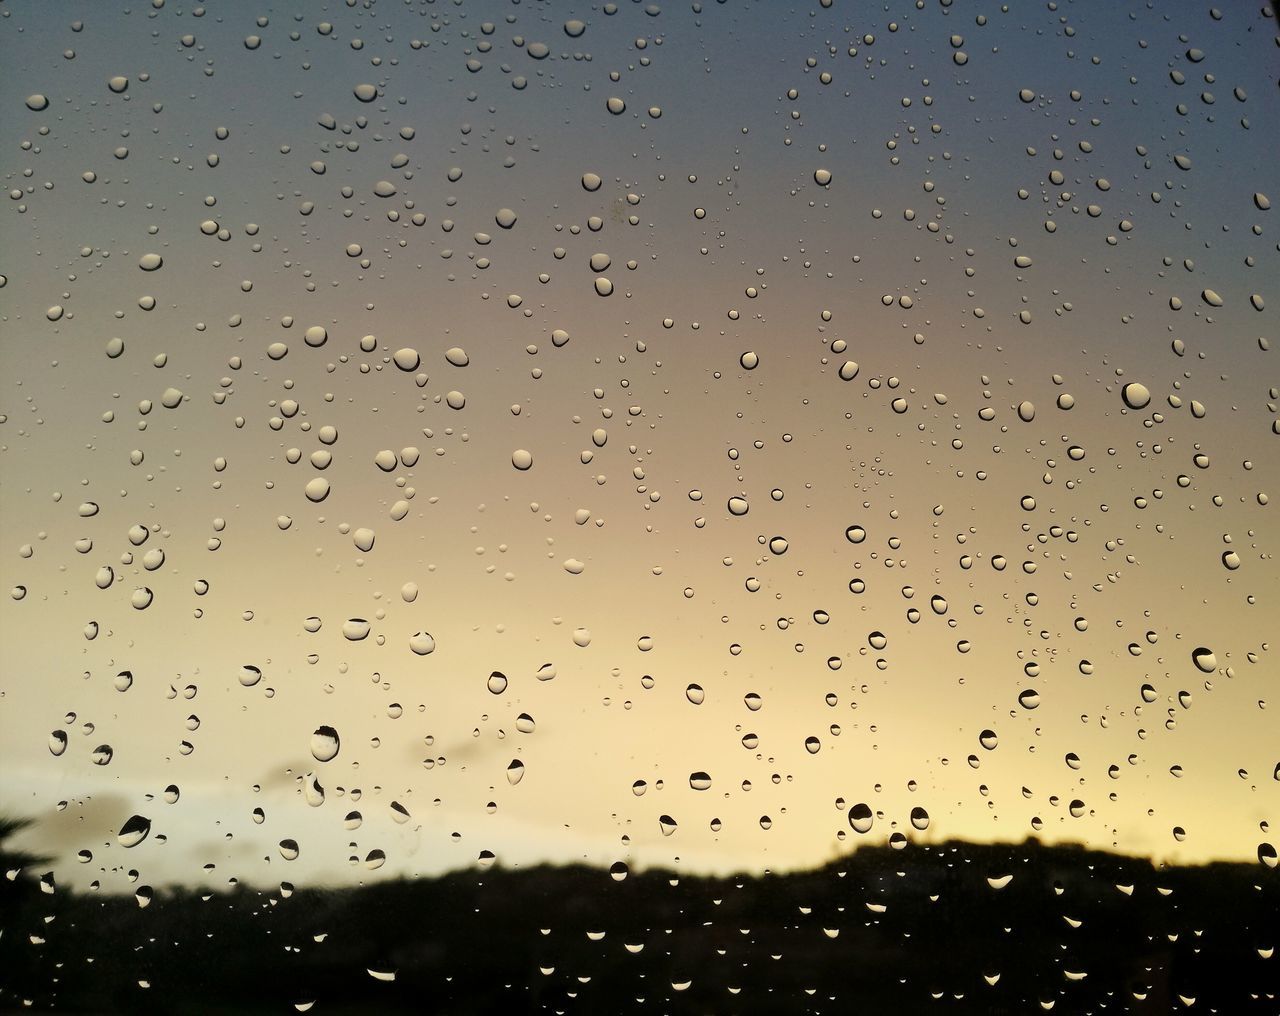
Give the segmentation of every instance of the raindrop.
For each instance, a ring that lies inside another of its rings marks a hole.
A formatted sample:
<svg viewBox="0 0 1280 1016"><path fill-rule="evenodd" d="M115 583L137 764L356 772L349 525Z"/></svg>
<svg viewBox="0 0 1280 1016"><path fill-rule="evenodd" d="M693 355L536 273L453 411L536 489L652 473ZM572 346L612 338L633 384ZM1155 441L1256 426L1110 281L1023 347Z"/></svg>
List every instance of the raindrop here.
<svg viewBox="0 0 1280 1016"><path fill-rule="evenodd" d="M870 831L874 822L874 816L871 808L866 803L859 803L850 808L848 814L848 822L852 829L859 834L864 834Z"/></svg>
<svg viewBox="0 0 1280 1016"><path fill-rule="evenodd" d="M1123 401L1128 408L1138 410L1147 406L1151 400L1150 392L1145 385L1137 382L1130 382L1124 386L1121 393Z"/></svg>
<svg viewBox="0 0 1280 1016"><path fill-rule="evenodd" d="M123 847L130 848L135 847L149 836L151 829L151 819L135 814L122 825L117 835L117 840Z"/></svg>
<svg viewBox="0 0 1280 1016"><path fill-rule="evenodd" d="M340 748L340 739L336 730L332 726L321 725L312 733L310 741L310 750L313 757L320 762L327 762L332 760L338 755Z"/></svg>

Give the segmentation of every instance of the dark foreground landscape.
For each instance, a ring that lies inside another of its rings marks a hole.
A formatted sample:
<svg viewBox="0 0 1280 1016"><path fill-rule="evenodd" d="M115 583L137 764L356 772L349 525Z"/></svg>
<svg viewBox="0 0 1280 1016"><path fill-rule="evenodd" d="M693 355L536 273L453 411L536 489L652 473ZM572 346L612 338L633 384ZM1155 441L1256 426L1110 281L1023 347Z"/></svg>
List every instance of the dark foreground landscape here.
<svg viewBox="0 0 1280 1016"><path fill-rule="evenodd" d="M1159 869L1147 861L1069 847L952 844L862 850L821 870L760 878L679 877L669 872L609 873L581 867L458 872L432 879L381 882L350 890L237 888L228 894L159 888L145 908L134 898L43 891L35 878L6 881L0 943L0 1007L90 1012L291 1012L369 1012L1030 1013L1280 1013L1280 872L1259 863Z"/></svg>

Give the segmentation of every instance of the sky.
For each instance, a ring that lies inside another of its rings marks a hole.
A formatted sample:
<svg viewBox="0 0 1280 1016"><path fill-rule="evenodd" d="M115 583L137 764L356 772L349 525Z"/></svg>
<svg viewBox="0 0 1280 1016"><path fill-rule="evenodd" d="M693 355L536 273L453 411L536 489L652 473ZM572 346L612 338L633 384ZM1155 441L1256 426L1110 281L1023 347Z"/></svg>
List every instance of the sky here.
<svg viewBox="0 0 1280 1016"><path fill-rule="evenodd" d="M588 861L721 872L802 869L888 839L1075 842L1175 862L1257 858L1280 804L1280 757L1269 707L1279 588L1273 515L1280 455L1275 358L1276 25L1263 10L1198 4L486 3L179 4L6 4L0 14L0 160L9 197L0 234L0 503L5 597L0 605L0 811L36 820L21 844L48 855L60 885L345 883L488 864Z"/></svg>

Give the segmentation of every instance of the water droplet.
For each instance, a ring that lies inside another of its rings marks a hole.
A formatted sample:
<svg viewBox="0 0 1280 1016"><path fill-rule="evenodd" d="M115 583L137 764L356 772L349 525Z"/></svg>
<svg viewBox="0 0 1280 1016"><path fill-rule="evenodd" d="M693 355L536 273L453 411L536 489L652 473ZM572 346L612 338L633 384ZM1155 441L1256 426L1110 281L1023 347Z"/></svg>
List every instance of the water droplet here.
<svg viewBox="0 0 1280 1016"><path fill-rule="evenodd" d="M305 776L303 781L304 799L309 807L320 807L325 801L325 790L315 773L308 772Z"/></svg>
<svg viewBox="0 0 1280 1016"><path fill-rule="evenodd" d="M152 824L150 819L140 815L135 814L122 825L117 835L118 842L124 847L129 848L135 847L146 839L150 833Z"/></svg>
<svg viewBox="0 0 1280 1016"><path fill-rule="evenodd" d="M68 742L68 737L65 731L61 730L55 730L49 734L48 744L49 750L52 755L56 757L63 755L66 750Z"/></svg>
<svg viewBox="0 0 1280 1016"><path fill-rule="evenodd" d="M1151 400L1150 392L1145 385L1137 382L1130 382L1123 387L1121 394L1125 405L1134 410L1138 410L1147 406Z"/></svg>
<svg viewBox="0 0 1280 1016"><path fill-rule="evenodd" d="M1195 666L1202 672L1208 674L1214 673L1217 669L1217 661L1216 656L1210 649L1203 647L1198 647L1192 653L1192 660Z"/></svg>
<svg viewBox="0 0 1280 1016"><path fill-rule="evenodd" d="M759 364L759 357L754 351L748 351L741 354L740 361L741 366L746 370L754 370Z"/></svg>
<svg viewBox="0 0 1280 1016"><path fill-rule="evenodd" d="M493 671L489 676L487 682L487 687L490 692L495 695L500 695L508 688L508 680L506 676L498 671Z"/></svg>
<svg viewBox="0 0 1280 1016"><path fill-rule="evenodd" d="M526 471L530 469L533 463L533 458L532 453L524 449L517 449L512 454L511 460L514 468L521 471Z"/></svg>
<svg viewBox="0 0 1280 1016"><path fill-rule="evenodd" d="M396 351L393 355L393 361L398 369L405 372L415 372L420 365L420 355L416 349L405 347Z"/></svg>
<svg viewBox="0 0 1280 1016"><path fill-rule="evenodd" d="M523 778L525 771L524 763L517 759L513 759L509 764L506 771L506 775L508 783L513 786L517 785Z"/></svg>
<svg viewBox="0 0 1280 1016"><path fill-rule="evenodd" d="M291 861L296 859L300 854L300 847L296 840L292 839L283 839L278 843L278 848L281 855L286 861Z"/></svg>
<svg viewBox="0 0 1280 1016"><path fill-rule="evenodd" d="M320 762L329 762L337 756L340 750L340 739L336 730L332 726L322 725L315 729L310 739L310 750L313 757Z"/></svg>
<svg viewBox="0 0 1280 1016"><path fill-rule="evenodd" d="M28 109L32 111L43 111L49 106L49 100L45 95L40 93L35 93L28 96L25 101Z"/></svg>
<svg viewBox="0 0 1280 1016"><path fill-rule="evenodd" d="M913 807L910 813L910 821L912 826L918 831L925 831L929 826L930 822L930 818L927 811L922 807Z"/></svg>
<svg viewBox="0 0 1280 1016"><path fill-rule="evenodd" d="M422 656L428 655L434 651L436 647L436 642L431 634L425 631L420 631L410 636L409 645L412 652L417 655Z"/></svg>
<svg viewBox="0 0 1280 1016"><path fill-rule="evenodd" d="M871 808L866 803L860 803L852 806L848 813L848 822L852 829L859 834L864 834L870 831L874 823L874 815Z"/></svg>

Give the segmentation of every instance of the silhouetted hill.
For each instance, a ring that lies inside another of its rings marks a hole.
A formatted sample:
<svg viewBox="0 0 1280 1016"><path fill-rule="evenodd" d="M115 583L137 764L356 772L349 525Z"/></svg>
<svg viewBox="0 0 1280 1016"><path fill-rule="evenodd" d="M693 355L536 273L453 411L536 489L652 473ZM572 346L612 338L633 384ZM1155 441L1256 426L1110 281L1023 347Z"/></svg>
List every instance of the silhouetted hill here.
<svg viewBox="0 0 1280 1016"><path fill-rule="evenodd" d="M312 1000L316 1012L514 1013L525 1012L906 1013L1155 1012L1277 1013L1280 984L1280 872L1255 863L1156 868L1148 861L1071 847L1045 848L1032 841L1018 845L939 844L902 849L866 848L821 869L782 876L710 878L647 870L618 877L581 866L457 872L430 879L383 881L355 889L212 893L161 891L144 909L131 897L43 893L33 883L6 904L0 948L0 1004L92 1012L285 1012Z"/></svg>

